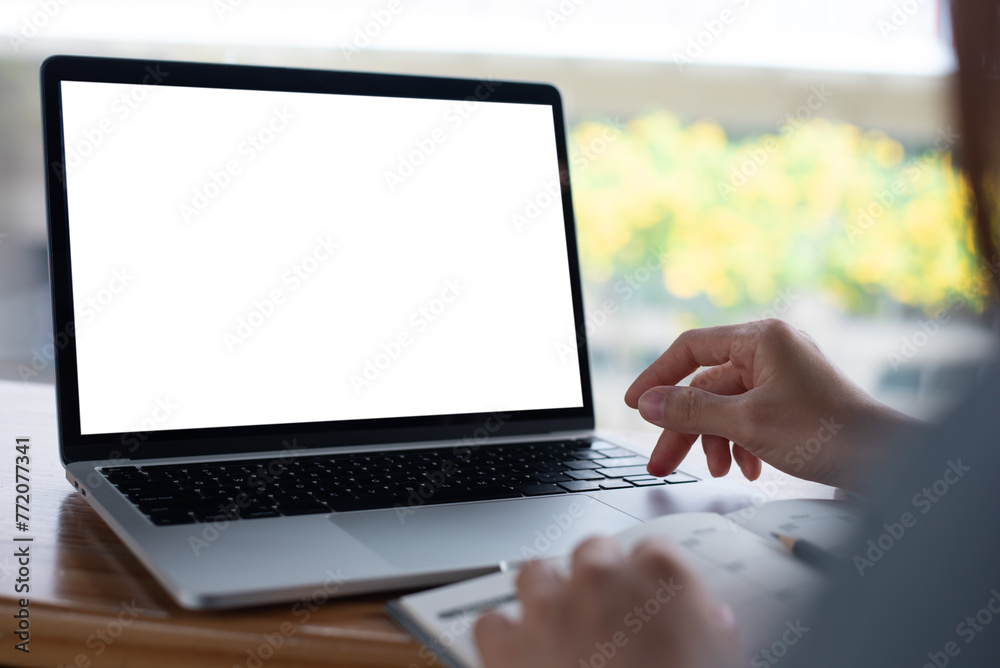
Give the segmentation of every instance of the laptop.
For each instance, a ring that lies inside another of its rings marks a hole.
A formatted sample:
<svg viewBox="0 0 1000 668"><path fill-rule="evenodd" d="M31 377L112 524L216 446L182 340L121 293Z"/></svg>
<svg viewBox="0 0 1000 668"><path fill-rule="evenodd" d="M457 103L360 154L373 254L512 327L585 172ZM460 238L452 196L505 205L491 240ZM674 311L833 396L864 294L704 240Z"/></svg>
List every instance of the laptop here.
<svg viewBox="0 0 1000 668"><path fill-rule="evenodd" d="M324 598L445 583L534 558L563 555L585 536L616 531L671 511L734 510L751 502L743 489L679 472L660 479L647 475L644 456L596 431L561 100L556 88L541 84L245 66L54 56L41 69L56 364L60 454L68 479L182 607L205 610L297 600L321 591Z"/></svg>

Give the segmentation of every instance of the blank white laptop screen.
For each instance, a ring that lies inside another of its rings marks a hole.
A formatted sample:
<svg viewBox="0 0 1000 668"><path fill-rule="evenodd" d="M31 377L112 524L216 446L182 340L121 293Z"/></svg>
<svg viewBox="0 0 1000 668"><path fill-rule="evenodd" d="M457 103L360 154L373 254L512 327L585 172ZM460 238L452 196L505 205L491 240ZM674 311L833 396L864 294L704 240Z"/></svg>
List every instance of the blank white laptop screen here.
<svg viewBox="0 0 1000 668"><path fill-rule="evenodd" d="M577 407L583 404L552 112L547 105L436 100L77 82L62 83L71 258L82 434L174 429ZM169 406L154 423L148 419L155 406Z"/></svg>

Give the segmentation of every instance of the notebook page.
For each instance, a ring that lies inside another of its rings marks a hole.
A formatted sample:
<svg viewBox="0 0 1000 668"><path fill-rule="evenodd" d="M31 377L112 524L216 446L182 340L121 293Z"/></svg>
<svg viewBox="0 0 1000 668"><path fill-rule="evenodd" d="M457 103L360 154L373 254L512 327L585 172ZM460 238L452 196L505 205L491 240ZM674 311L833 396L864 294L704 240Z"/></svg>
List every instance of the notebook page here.
<svg viewBox="0 0 1000 668"><path fill-rule="evenodd" d="M692 569L697 573L714 599L731 605L738 621L741 637L748 648L770 645L776 629L795 621L822 589L823 579L819 572L792 557L775 541L766 540L720 515L712 513L687 513L665 516L622 532L617 537L628 551L644 538L663 535L675 544ZM423 640L431 643L423 652L447 652L454 665L474 667L480 665L472 633L475 620L486 609L497 609L516 618L521 612L513 595L516 572L498 573L404 597L398 602L397 619L400 612L409 617L408 627L418 627ZM623 632L630 633L629 627L623 624Z"/></svg>

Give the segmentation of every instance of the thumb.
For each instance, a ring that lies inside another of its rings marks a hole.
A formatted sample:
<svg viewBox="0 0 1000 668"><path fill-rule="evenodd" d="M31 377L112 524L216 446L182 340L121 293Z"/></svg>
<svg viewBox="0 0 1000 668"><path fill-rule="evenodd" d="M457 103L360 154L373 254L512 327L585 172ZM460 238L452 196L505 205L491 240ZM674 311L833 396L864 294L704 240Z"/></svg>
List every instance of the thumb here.
<svg viewBox="0 0 1000 668"><path fill-rule="evenodd" d="M514 642L516 635L515 624L503 614L496 611L484 613L475 623L473 633L481 658L486 665L518 665L516 654L521 644Z"/></svg>
<svg viewBox="0 0 1000 668"><path fill-rule="evenodd" d="M741 421L736 418L735 404L739 397L719 395L692 387L662 386L647 390L640 398L638 404L639 413L648 422L675 432L690 434L708 434L721 436L734 440L740 440Z"/></svg>

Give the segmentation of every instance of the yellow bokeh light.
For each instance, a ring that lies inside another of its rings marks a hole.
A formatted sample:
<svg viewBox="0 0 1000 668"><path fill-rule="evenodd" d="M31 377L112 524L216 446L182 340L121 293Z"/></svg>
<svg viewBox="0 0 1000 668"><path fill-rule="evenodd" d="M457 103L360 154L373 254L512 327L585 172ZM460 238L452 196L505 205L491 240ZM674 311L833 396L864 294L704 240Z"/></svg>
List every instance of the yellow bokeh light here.
<svg viewBox="0 0 1000 668"><path fill-rule="evenodd" d="M623 127L595 120L579 122L571 131L571 147L578 151L613 131L615 138L581 170L571 166L581 249L587 280L604 281L630 273L650 249L666 249L670 255L663 265L663 285L678 300L703 296L720 309L767 304L783 286L815 291L850 309L862 309L881 295L906 305L934 309L942 299L957 296L968 304L981 305L983 285L975 280L976 264L969 227L969 189L951 166L950 154L931 151L908 156L899 142L881 132L864 132L853 126L814 118L791 132L732 140L715 121L702 120L686 125L669 112L660 111L637 117Z"/></svg>

